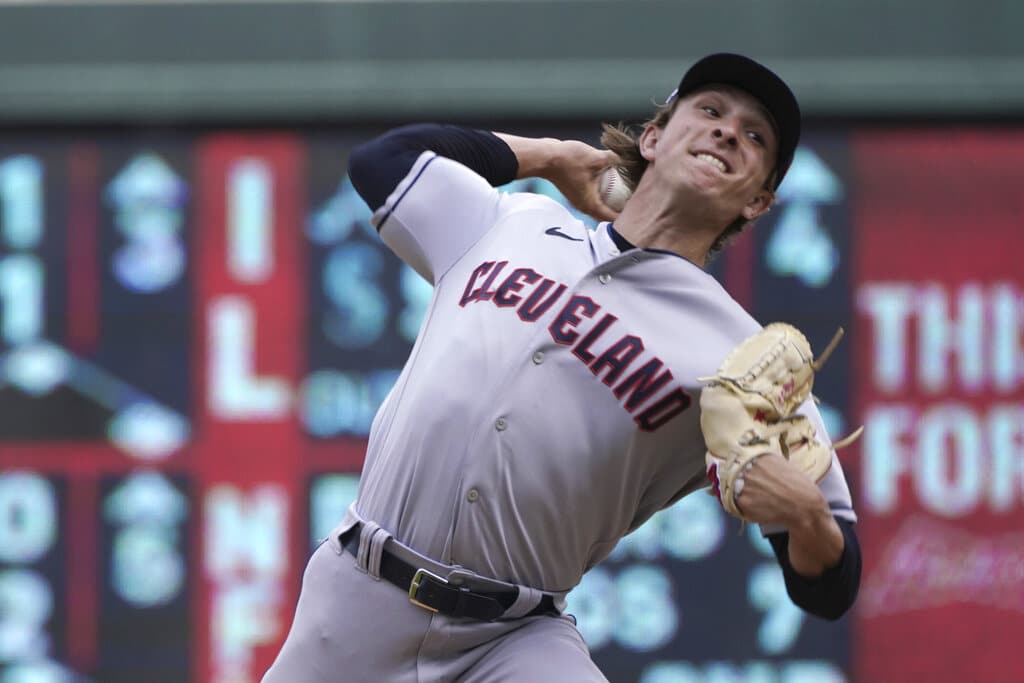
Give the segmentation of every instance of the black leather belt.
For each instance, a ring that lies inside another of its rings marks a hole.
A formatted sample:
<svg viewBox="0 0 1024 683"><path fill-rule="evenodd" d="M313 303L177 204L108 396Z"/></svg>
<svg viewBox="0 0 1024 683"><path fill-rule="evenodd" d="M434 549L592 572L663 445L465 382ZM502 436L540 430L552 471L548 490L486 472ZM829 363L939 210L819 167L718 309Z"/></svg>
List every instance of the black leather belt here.
<svg viewBox="0 0 1024 683"><path fill-rule="evenodd" d="M467 587L452 585L444 578L410 564L385 549L382 554L380 565L380 576L409 594L410 602L430 611L456 617L465 617L486 621L496 620L513 604L518 596L519 588L512 586L508 591L487 592L471 590ZM361 524L358 523L339 537L342 546L354 556L358 557ZM533 616L557 612L552 595L544 594L539 604L525 616Z"/></svg>

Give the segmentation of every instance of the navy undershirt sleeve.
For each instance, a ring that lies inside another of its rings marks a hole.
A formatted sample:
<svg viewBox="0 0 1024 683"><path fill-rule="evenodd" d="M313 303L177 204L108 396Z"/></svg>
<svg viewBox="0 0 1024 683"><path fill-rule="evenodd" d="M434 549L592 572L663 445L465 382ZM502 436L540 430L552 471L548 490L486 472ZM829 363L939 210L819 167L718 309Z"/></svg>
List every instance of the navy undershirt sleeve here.
<svg viewBox="0 0 1024 683"><path fill-rule="evenodd" d="M861 554L853 523L843 519L835 518L844 537L845 546L839 563L834 567L827 569L821 576L809 579L798 574L791 565L788 554L789 533L768 534L768 539L783 570L787 592L794 603L808 613L829 620L835 620L841 617L855 601L859 589L861 570Z"/></svg>
<svg viewBox="0 0 1024 683"><path fill-rule="evenodd" d="M424 151L430 151L465 165L496 187L514 180L518 172L518 162L514 153L506 143L491 132L450 125L432 124L415 124L395 129L354 148L350 155L348 165L349 176L356 190L374 212L381 207L391 193L409 172L417 159Z"/></svg>

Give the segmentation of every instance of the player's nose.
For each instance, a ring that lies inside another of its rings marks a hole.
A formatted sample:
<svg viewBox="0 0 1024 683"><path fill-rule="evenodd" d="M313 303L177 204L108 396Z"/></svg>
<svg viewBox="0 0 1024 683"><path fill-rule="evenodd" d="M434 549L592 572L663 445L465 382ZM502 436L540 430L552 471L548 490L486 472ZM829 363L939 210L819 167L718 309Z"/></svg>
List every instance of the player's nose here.
<svg viewBox="0 0 1024 683"><path fill-rule="evenodd" d="M712 134L717 142L726 144L730 146L736 146L738 143L738 130L736 126L722 120L713 130Z"/></svg>

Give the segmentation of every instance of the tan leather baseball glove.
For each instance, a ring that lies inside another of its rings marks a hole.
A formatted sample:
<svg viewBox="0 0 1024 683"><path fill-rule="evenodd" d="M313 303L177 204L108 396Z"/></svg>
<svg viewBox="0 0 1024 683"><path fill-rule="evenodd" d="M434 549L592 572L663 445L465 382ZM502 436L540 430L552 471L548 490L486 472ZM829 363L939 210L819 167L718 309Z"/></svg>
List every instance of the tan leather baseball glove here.
<svg viewBox="0 0 1024 683"><path fill-rule="evenodd" d="M852 442L861 434L863 427L833 446L819 440L814 427L806 417L794 412L811 394L815 372L819 370L840 340L843 330L839 330L818 360L814 360L808 341L798 329L786 323L773 323L741 343L723 361L715 376L698 379L707 383L701 394L701 425L707 448L706 459L707 475L726 512L746 520L735 500L742 490L743 475L755 459L763 455L776 454L786 458L816 482L820 481L830 469L832 448L839 448Z"/></svg>

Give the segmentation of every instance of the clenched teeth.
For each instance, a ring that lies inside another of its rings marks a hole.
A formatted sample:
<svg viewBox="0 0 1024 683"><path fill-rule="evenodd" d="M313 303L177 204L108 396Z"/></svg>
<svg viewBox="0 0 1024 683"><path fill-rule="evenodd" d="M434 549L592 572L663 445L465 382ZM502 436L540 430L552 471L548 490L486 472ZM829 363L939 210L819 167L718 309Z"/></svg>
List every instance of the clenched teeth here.
<svg viewBox="0 0 1024 683"><path fill-rule="evenodd" d="M719 159L709 154L703 153L699 153L695 155L697 159L703 160L717 167L721 172L725 173L727 169L725 163Z"/></svg>

